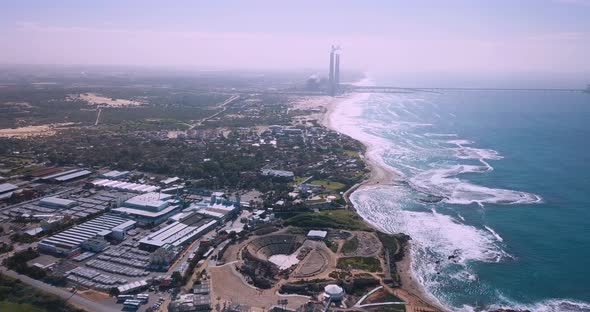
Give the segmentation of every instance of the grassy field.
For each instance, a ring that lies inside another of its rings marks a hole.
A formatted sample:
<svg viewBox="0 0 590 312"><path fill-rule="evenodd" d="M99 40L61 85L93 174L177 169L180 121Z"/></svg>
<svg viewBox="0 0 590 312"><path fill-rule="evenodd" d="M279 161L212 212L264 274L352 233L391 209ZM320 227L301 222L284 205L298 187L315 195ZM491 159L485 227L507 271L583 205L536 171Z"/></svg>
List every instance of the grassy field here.
<svg viewBox="0 0 590 312"><path fill-rule="evenodd" d="M370 231L373 230L366 225L360 217L352 212L347 210L329 210L327 211L322 211L318 213L311 213L313 212L299 214L290 218L285 221L285 225L289 225L306 228L326 229L324 228L355 230Z"/></svg>
<svg viewBox="0 0 590 312"><path fill-rule="evenodd" d="M357 236L356 235L344 243L342 249L342 253L347 254L348 254L352 253L356 251L359 245L359 241Z"/></svg>
<svg viewBox="0 0 590 312"><path fill-rule="evenodd" d="M371 272L378 272L382 271L380 262L377 258L371 257L347 257L338 259L337 268L341 269L345 269L349 268L354 269L365 270Z"/></svg>
<svg viewBox="0 0 590 312"><path fill-rule="evenodd" d="M345 154L349 156L359 158L359 152L351 150L344 150L344 154Z"/></svg>
<svg viewBox="0 0 590 312"><path fill-rule="evenodd" d="M298 185L299 184L300 184L304 181L308 179L310 177L301 177L297 176L296 178L295 176L294 183Z"/></svg>
<svg viewBox="0 0 590 312"><path fill-rule="evenodd" d="M327 189L329 190L336 191L345 188L345 185L341 183L327 180L314 180L310 182L311 184L316 185L322 186Z"/></svg>
<svg viewBox="0 0 590 312"><path fill-rule="evenodd" d="M379 232L377 234L384 247L388 249L394 254L396 254L400 249L401 245L396 235L387 234Z"/></svg>

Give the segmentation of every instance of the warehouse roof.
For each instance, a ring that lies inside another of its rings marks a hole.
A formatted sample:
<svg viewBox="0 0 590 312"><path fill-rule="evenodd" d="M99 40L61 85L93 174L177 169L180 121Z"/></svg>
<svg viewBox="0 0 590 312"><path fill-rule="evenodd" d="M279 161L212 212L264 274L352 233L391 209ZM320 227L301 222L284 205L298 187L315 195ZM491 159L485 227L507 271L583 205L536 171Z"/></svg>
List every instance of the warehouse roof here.
<svg viewBox="0 0 590 312"><path fill-rule="evenodd" d="M76 204L76 201L61 198L55 197L46 197L42 199L41 199L39 203L42 206L55 206L64 207L64 208L72 206Z"/></svg>
<svg viewBox="0 0 590 312"><path fill-rule="evenodd" d="M200 236L208 229L217 223L218 221L194 214L180 221L177 221L165 227L158 231L147 236L140 240L140 243L156 246L162 246L166 244L170 244L174 246L180 245L196 236Z"/></svg>
<svg viewBox="0 0 590 312"><path fill-rule="evenodd" d="M158 211L163 209L168 206L167 200L173 197L172 195L168 194L164 194L153 192L143 194L141 195L135 196L125 201L125 205L129 207L140 209L158 210Z"/></svg>
<svg viewBox="0 0 590 312"><path fill-rule="evenodd" d="M160 187L150 185L140 184L127 182L123 182L115 180L103 179L99 179L92 182L93 185L98 186L123 190L143 193L148 192L152 192L157 191Z"/></svg>
<svg viewBox="0 0 590 312"><path fill-rule="evenodd" d="M61 176L73 173L79 171L79 169L73 169L69 170L61 172L46 176L42 177L42 179L47 180L53 179Z"/></svg>
<svg viewBox="0 0 590 312"><path fill-rule="evenodd" d="M78 178L88 175L90 175L92 172L88 170L82 170L76 172L65 175L60 176L55 178L56 181L62 182Z"/></svg>
<svg viewBox="0 0 590 312"><path fill-rule="evenodd" d="M0 184L0 193L2 193L12 191L17 189L18 187L16 185L9 183L2 183L4 184Z"/></svg>
<svg viewBox="0 0 590 312"><path fill-rule="evenodd" d="M54 246L60 248L66 248L73 249L79 246L83 242L88 239L95 236L104 231L109 231L121 224L123 224L130 220L111 214L104 214L104 215L88 221L69 229L49 237L41 241L39 244L46 246Z"/></svg>
<svg viewBox="0 0 590 312"><path fill-rule="evenodd" d="M327 235L327 231L317 230L310 230L307 235L307 237L313 237L322 238L322 239L326 237Z"/></svg>
<svg viewBox="0 0 590 312"><path fill-rule="evenodd" d="M112 209L112 210L116 212L128 214L135 215L143 217L154 218L160 217L169 213L173 211L178 208L180 207L176 205L171 205L169 206L156 212L143 210L144 209L131 208L127 207L123 207Z"/></svg>
<svg viewBox="0 0 590 312"><path fill-rule="evenodd" d="M127 171L120 171L115 170L102 174L103 177L108 178L118 178L123 177L129 174L131 172Z"/></svg>

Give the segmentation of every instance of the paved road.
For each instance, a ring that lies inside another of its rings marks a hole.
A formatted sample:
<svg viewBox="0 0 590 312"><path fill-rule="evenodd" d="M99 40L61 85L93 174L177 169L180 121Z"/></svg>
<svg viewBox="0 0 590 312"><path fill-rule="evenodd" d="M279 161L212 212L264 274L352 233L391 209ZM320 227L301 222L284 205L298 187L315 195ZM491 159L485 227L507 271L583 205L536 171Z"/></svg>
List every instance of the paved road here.
<svg viewBox="0 0 590 312"><path fill-rule="evenodd" d="M98 303L90 300L78 295L73 294L68 291L64 290L60 288L49 285L42 282L17 273L13 271L0 268L1 273L11 277L16 278L25 283L29 285L42 290L56 295L65 299L69 298L68 302L76 306L77 307L85 310L91 312L99 311L103 312L119 312L122 310L115 309Z"/></svg>

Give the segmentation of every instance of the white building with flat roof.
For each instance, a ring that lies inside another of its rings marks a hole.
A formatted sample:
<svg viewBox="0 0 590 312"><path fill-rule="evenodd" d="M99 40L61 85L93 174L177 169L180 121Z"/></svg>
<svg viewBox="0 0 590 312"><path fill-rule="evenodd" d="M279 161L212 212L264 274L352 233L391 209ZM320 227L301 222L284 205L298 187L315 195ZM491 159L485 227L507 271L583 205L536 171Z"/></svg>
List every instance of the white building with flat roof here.
<svg viewBox="0 0 590 312"><path fill-rule="evenodd" d="M163 228L158 231L146 236L140 240L140 248L150 251L153 251L166 245L170 245L174 247L184 246L193 242L197 238L203 235L212 229L218 224L218 220L217 220L195 213L190 214L190 215Z"/></svg>
<svg viewBox="0 0 590 312"><path fill-rule="evenodd" d="M127 182L117 181L119 180L103 179L98 179L91 182L94 187L100 188L113 189L123 191L138 193L146 193L158 191L160 188L157 186Z"/></svg>
<svg viewBox="0 0 590 312"><path fill-rule="evenodd" d="M103 174L100 176L109 179L120 179L126 177L130 174L130 171L124 171L112 170L114 171L110 171Z"/></svg>
<svg viewBox="0 0 590 312"><path fill-rule="evenodd" d="M140 195L131 198L124 202L122 207L112 209L112 211L118 213L129 216L137 221L141 225L157 225L164 222L173 215L179 212L180 206L174 198L175 195L152 192Z"/></svg>
<svg viewBox="0 0 590 312"><path fill-rule="evenodd" d="M325 239L327 235L327 231L319 230L310 230L307 235L307 238L317 240L321 240Z"/></svg>

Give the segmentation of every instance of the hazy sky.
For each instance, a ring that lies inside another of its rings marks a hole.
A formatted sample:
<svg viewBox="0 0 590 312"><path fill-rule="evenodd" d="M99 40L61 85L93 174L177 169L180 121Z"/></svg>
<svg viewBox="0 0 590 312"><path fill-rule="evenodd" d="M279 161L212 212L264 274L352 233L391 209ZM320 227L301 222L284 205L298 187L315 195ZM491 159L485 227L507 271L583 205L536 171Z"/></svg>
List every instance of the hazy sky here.
<svg viewBox="0 0 590 312"><path fill-rule="evenodd" d="M342 45L342 61L347 67L373 71L479 73L522 73L527 72L590 73L590 0L528 0L402 1L386 0L380 1L312 0L282 1L278 0L142 1L105 0L97 1L52 1L2 0L0 4L0 64L85 64L183 66L214 68L258 68L281 69L326 67L329 47L333 42Z"/></svg>

